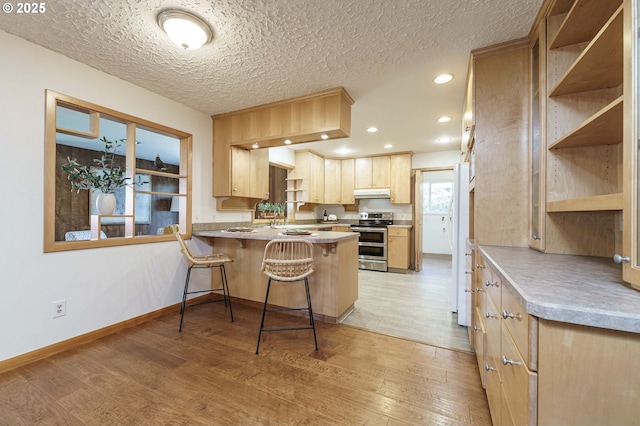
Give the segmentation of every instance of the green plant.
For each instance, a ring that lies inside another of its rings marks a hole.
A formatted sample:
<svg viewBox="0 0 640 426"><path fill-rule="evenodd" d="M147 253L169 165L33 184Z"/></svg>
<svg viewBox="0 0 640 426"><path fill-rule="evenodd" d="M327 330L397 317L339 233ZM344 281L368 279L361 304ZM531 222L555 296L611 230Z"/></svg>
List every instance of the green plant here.
<svg viewBox="0 0 640 426"><path fill-rule="evenodd" d="M71 184L71 190L77 189L77 193L81 190L97 189L104 193L114 193L116 189L127 185L130 178L126 176L126 169L116 163L116 157L115 153L120 146L125 143L125 139L110 141L103 137L99 140L105 144L104 149L100 159L93 159L93 165L81 165L74 159L67 158L68 162L60 165L63 171L68 173L68 179Z"/></svg>

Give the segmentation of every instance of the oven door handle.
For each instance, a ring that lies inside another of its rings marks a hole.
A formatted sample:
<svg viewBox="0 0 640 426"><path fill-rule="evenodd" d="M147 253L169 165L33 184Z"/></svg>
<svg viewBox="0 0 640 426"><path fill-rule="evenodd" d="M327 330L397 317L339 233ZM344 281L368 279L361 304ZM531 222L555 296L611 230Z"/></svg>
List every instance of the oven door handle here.
<svg viewBox="0 0 640 426"><path fill-rule="evenodd" d="M359 242L358 244L359 246L372 247L385 247L386 245L385 243L381 243L363 242Z"/></svg>

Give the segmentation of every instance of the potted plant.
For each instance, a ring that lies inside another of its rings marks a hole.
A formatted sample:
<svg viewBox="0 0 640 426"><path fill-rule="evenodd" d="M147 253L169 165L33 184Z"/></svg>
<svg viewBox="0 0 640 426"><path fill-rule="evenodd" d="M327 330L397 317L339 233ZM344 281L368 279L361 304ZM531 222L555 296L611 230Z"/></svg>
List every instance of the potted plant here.
<svg viewBox="0 0 640 426"><path fill-rule="evenodd" d="M74 159L67 158L68 162L60 165L61 169L68 173L68 179L71 185L71 190L96 190L100 191L96 201L96 206L100 215L111 215L115 209L116 205L116 201L114 193L117 189L127 185L130 178L126 176L126 169L117 164L115 155L118 148L125 143L125 139L110 141L103 137L99 140L104 143L104 149L100 159L93 159L93 165L81 165Z"/></svg>
<svg viewBox="0 0 640 426"><path fill-rule="evenodd" d="M273 203L266 202L262 203L258 203L257 207L261 218L280 218L284 217L284 213L286 208L286 203Z"/></svg>

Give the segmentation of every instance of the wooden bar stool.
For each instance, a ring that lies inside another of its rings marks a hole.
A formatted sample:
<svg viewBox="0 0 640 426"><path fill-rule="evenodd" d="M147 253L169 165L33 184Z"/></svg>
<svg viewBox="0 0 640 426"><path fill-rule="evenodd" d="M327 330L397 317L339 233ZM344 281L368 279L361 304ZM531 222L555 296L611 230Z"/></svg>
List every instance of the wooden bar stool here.
<svg viewBox="0 0 640 426"><path fill-rule="evenodd" d="M285 239L276 239L271 241L266 245L262 265L262 272L269 277L267 287L256 352L258 354L262 332L297 330L312 329L316 350L318 349L316 333L308 282L308 276L314 271L313 246L308 240L297 238L289 238ZM307 307L297 308L281 308L267 309L269 293L272 281L277 281L289 283L294 282L304 282L307 302ZM265 312L280 312L282 311L307 311L309 316L309 326L301 327L264 328Z"/></svg>
<svg viewBox="0 0 640 426"><path fill-rule="evenodd" d="M234 321L227 279L226 275L225 264L233 261L227 254L220 253L205 255L196 255L192 254L179 232L176 232L175 235L181 246L181 250L184 255L188 265L181 307L181 317L179 331L182 331L183 320L186 307L207 303L218 302L223 301L226 307L228 303L232 323ZM212 289L192 291L188 291L191 272L192 268L219 268L221 279L221 287ZM187 304L187 295L205 293L213 293L222 290L223 299L208 300Z"/></svg>

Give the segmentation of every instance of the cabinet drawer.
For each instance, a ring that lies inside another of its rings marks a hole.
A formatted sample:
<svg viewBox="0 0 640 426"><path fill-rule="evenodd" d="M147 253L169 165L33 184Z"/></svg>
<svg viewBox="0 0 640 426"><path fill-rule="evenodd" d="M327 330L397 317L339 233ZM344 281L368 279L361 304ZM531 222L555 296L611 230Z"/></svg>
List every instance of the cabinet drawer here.
<svg viewBox="0 0 640 426"><path fill-rule="evenodd" d="M409 234L409 229L407 228L403 228L389 227L388 230L388 235L391 236L396 236L407 237Z"/></svg>
<svg viewBox="0 0 640 426"><path fill-rule="evenodd" d="M481 378L482 387L486 388L486 361L485 351L487 335L485 328L483 313L477 308L474 309L473 324L473 341L472 343L475 351Z"/></svg>
<svg viewBox="0 0 640 426"><path fill-rule="evenodd" d="M530 371L527 367L507 329L503 320L501 343L500 375L507 405L508 411L513 420L513 423L517 425L537 425L537 374Z"/></svg>
<svg viewBox="0 0 640 426"><path fill-rule="evenodd" d="M529 316L523 306L515 299L510 290L503 286L502 291L502 308L501 313L503 318L503 322L515 344L518 351L524 359L526 365L532 370L536 370L537 356L532 348L531 342L536 342L536 336L531 331L536 328L535 323L536 319Z"/></svg>
<svg viewBox="0 0 640 426"><path fill-rule="evenodd" d="M482 261L481 263L482 267L480 269L478 287L484 289L485 294L489 296L497 307L501 307L501 290L502 284L496 273L492 269L487 262Z"/></svg>

